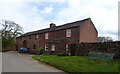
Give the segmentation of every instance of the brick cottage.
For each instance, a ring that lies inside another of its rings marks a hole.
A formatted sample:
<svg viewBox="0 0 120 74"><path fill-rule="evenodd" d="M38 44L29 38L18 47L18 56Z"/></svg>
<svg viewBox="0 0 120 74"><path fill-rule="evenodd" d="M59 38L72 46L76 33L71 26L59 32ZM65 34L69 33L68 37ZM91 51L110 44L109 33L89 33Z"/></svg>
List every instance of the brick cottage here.
<svg viewBox="0 0 120 74"><path fill-rule="evenodd" d="M70 51L70 48L71 44L79 43L84 42L97 42L98 40L98 32L93 23L91 19L89 18L85 19L82 20L78 21L77 21L70 23L64 24L59 26L55 26L57 25L53 23L50 24L50 28L48 28L44 29L31 32L26 33L16 38L16 50L17 50L22 47L27 47L31 50L35 50L41 47L45 49L45 50L49 50L53 51L58 50L63 50Z"/></svg>

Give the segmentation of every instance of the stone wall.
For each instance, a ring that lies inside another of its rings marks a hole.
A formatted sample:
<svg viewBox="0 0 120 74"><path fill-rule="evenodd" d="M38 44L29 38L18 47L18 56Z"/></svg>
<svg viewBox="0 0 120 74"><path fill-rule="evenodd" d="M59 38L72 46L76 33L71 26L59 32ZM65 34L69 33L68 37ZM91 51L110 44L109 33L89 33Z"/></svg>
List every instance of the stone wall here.
<svg viewBox="0 0 120 74"><path fill-rule="evenodd" d="M109 42L99 43L101 42L93 43L81 43L77 44L73 47L71 48L75 48L70 50L73 50L75 51L75 55L78 56L85 56L90 52L99 52L110 53L119 54L120 56L120 41L115 41L117 42Z"/></svg>

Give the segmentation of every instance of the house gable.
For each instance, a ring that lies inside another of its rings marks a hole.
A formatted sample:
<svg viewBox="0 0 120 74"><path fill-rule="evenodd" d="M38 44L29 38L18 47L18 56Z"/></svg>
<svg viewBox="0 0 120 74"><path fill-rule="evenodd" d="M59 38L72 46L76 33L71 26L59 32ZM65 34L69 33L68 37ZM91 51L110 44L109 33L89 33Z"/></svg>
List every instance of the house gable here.
<svg viewBox="0 0 120 74"><path fill-rule="evenodd" d="M82 42L97 42L98 40L96 39L98 39L97 35L98 37L98 32L94 25L95 24L93 24L91 19L90 19L86 21L81 25L80 25L79 29L80 27L79 31L80 31L79 35L80 33L79 37L80 35L79 40L80 44Z"/></svg>

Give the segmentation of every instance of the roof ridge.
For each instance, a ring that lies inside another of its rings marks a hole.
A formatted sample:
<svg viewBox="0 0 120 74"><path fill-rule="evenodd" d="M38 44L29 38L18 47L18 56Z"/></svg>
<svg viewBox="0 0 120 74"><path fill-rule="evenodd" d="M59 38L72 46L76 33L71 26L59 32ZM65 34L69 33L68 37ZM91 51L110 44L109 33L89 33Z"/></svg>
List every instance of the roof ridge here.
<svg viewBox="0 0 120 74"><path fill-rule="evenodd" d="M85 19L76 21L68 23L61 25L57 26L54 28L47 28L34 31L28 32L18 37L30 35L32 35L33 33L36 34L36 33L40 33L40 30L43 34L44 30L46 30L48 32L50 30L58 30L67 28L75 26L79 26L79 24L75 25L72 25L68 26L68 24L72 24L85 21L90 19L92 18L87 18ZM60 28L61 26L62 28ZM63 26L64 27L62 27L62 26ZM32 34L30 34L30 33L31 33ZM42 31L43 31L43 32L42 32ZM35 32L35 33L34 33L34 32Z"/></svg>
<svg viewBox="0 0 120 74"><path fill-rule="evenodd" d="M65 24L69 24L79 22L85 21L90 19L92 18L87 18L85 19L84 19L72 22L68 23ZM65 25L64 23L63 25Z"/></svg>

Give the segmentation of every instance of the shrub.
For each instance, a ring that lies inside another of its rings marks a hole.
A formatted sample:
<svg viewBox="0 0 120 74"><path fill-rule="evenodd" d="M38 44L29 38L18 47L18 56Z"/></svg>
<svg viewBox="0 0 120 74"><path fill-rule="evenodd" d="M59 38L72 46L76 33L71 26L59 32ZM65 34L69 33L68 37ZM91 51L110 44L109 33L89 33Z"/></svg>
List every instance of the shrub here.
<svg viewBox="0 0 120 74"><path fill-rule="evenodd" d="M44 48L40 47L42 48L39 48L40 53L43 54L44 50Z"/></svg>
<svg viewBox="0 0 120 74"><path fill-rule="evenodd" d="M65 53L57 53L58 56L69 56L69 53L67 52Z"/></svg>
<svg viewBox="0 0 120 74"><path fill-rule="evenodd" d="M113 59L118 60L120 59L120 54L115 54L113 57Z"/></svg>
<svg viewBox="0 0 120 74"><path fill-rule="evenodd" d="M43 54L44 50L45 49L41 47L39 48L38 48L35 54L38 55L39 55Z"/></svg>
<svg viewBox="0 0 120 74"><path fill-rule="evenodd" d="M49 52L50 51L45 51L44 50L43 55L50 55Z"/></svg>
<svg viewBox="0 0 120 74"><path fill-rule="evenodd" d="M35 49L31 49L30 51L29 49L29 54L35 54L36 52L36 50Z"/></svg>
<svg viewBox="0 0 120 74"><path fill-rule="evenodd" d="M56 55L56 51L49 51L49 54L52 55Z"/></svg>

